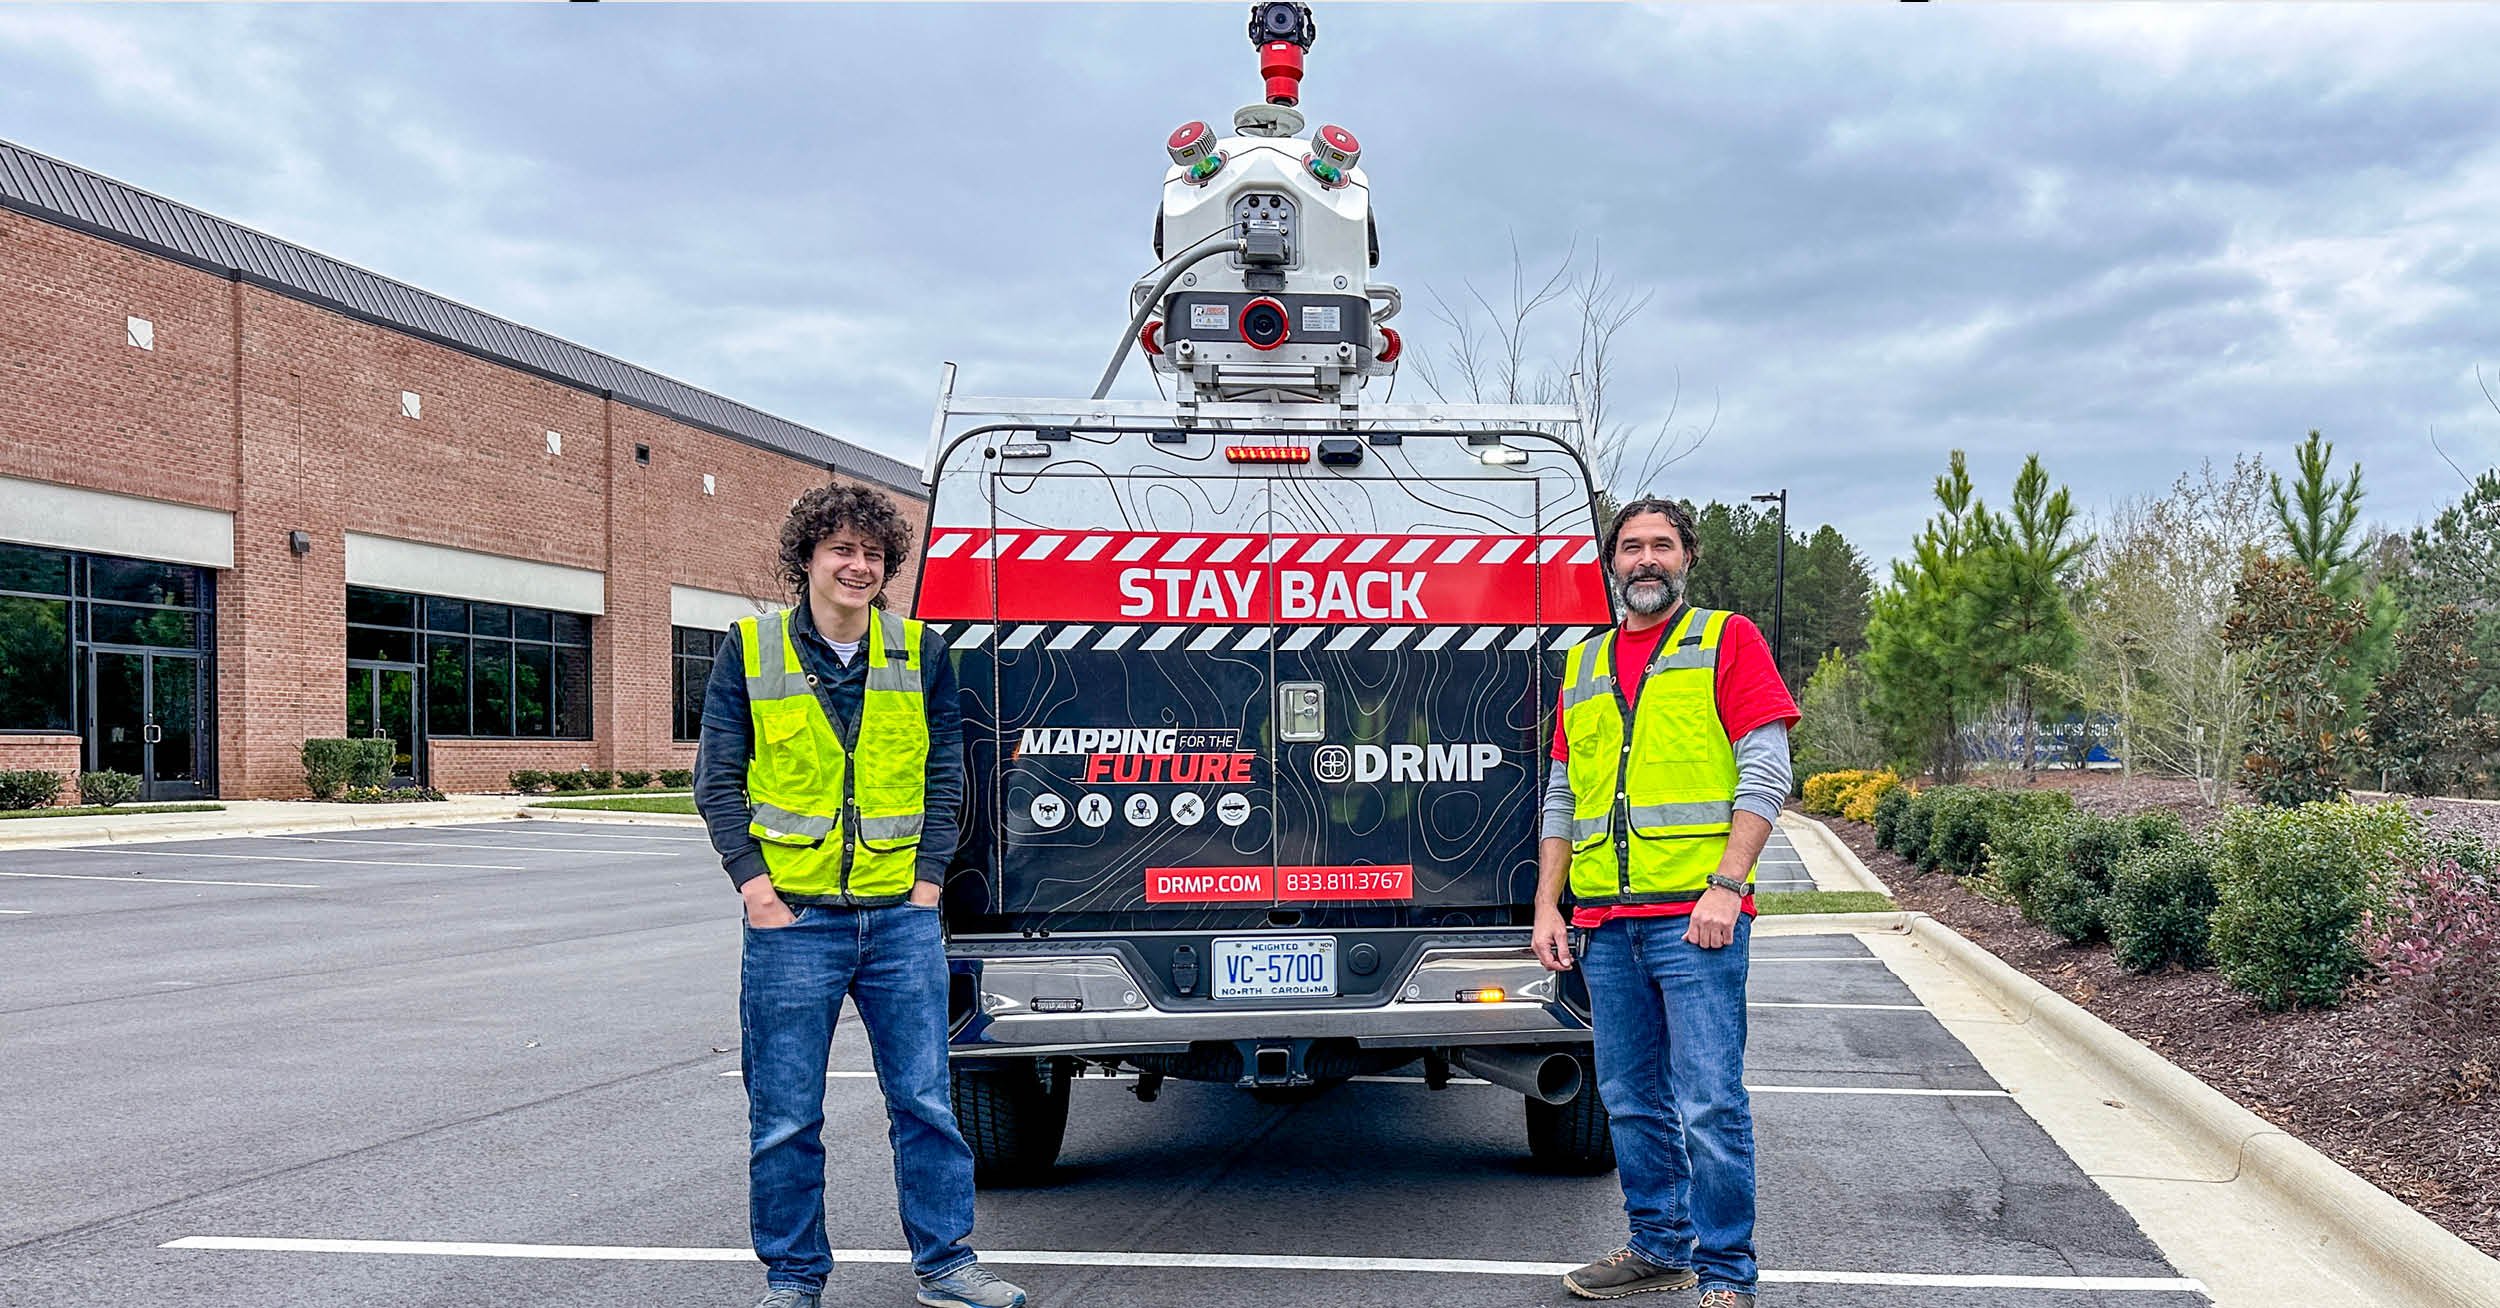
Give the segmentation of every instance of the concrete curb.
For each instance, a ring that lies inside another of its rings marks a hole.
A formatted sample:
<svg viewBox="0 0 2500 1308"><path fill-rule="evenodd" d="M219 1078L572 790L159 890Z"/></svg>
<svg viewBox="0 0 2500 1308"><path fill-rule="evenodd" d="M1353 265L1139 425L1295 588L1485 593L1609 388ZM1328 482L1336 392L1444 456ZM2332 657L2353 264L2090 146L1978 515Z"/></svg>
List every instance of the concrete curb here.
<svg viewBox="0 0 2500 1308"><path fill-rule="evenodd" d="M517 814L520 818L569 821L581 820L700 827L704 825L701 815L676 814L626 810L550 808L542 805L520 808Z"/></svg>
<svg viewBox="0 0 2500 1308"><path fill-rule="evenodd" d="M1840 934L1875 932L1899 934L1908 931L1910 914L1899 911L1884 912L1762 915L1755 918L1753 937Z"/></svg>
<svg viewBox="0 0 2500 1308"><path fill-rule="evenodd" d="M341 805L342 812L277 819L255 819L239 815L223 821L173 822L182 818L217 819L221 814L168 814L154 820L136 814L125 824L46 832L0 832L0 850L54 848L102 844L135 843L175 840L204 840L368 828L452 825L508 820L515 816L514 810L445 809L438 804L374 805L375 812L353 811L356 806Z"/></svg>
<svg viewBox="0 0 2500 1308"><path fill-rule="evenodd" d="M2217 1174L2263 1185L2289 1213L2304 1221L2323 1252L2361 1264L2386 1285L2405 1287L2417 1303L2445 1308L2487 1308L2500 1301L2500 1263L2168 1060L1924 913L1908 913L1907 929L1912 938L1932 947L2018 1023L2029 1025L2069 1061L2100 1074L2169 1126L2182 1143L2205 1153Z"/></svg>
<svg viewBox="0 0 2500 1308"><path fill-rule="evenodd" d="M1877 892L1892 898L1892 892L1825 824L1816 819L1793 810L1784 810L1782 816L1784 822L1810 831L1847 873L1860 884L1855 888Z"/></svg>

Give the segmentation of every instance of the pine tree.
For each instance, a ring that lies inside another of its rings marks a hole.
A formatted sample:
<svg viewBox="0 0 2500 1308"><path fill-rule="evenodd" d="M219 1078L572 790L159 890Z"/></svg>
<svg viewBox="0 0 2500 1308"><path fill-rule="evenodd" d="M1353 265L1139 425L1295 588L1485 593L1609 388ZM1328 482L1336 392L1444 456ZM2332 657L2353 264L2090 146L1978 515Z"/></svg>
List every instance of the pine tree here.
<svg viewBox="0 0 2500 1308"><path fill-rule="evenodd" d="M1963 451L1956 450L1934 488L1939 507L1914 542L1910 557L1893 563L1892 584L1871 600L1865 666L1872 687L1871 708L1884 733L1887 747L1898 759L1919 761L1943 780L1959 780L1964 762L1960 731L1966 712L1984 693L1967 600L1969 558L1986 539L1989 511L1975 498Z"/></svg>
<svg viewBox="0 0 2500 1308"><path fill-rule="evenodd" d="M2364 617L2347 639L2336 687L2348 715L2358 708L2389 656L2392 638L2401 621L2401 606L2393 589L2374 575L2366 534L2359 530L2359 511L2364 495L2361 467L2357 460L2341 480L2332 476L2333 445L2313 428L2295 451L2296 481L2288 492L2280 476L2269 477L2276 517L2292 559L2306 569L2326 596L2340 603L2360 603ZM2342 726L2356 725L2347 717Z"/></svg>
<svg viewBox="0 0 2500 1308"><path fill-rule="evenodd" d="M1980 520L1980 548L1972 555L1970 573L1971 628L1982 638L1973 651L1991 682L2010 679L2015 687L2025 773L2037 773L2034 735L2043 678L2064 672L2074 661L2079 639L2067 596L2092 538L2073 535L2075 514L2067 488L2052 486L2037 454L2028 457L2015 482L2010 515L1984 515Z"/></svg>

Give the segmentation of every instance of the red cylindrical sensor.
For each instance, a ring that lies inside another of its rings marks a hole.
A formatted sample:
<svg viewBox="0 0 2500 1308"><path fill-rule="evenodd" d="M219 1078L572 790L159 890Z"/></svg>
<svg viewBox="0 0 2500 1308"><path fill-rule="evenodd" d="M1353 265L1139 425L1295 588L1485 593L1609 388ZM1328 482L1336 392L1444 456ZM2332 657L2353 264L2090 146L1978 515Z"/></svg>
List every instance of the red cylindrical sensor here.
<svg viewBox="0 0 2500 1308"><path fill-rule="evenodd" d="M1298 85L1304 70L1304 52L1302 47L1290 41L1276 41L1263 44L1260 48L1260 72L1266 83L1266 97L1270 104L1292 106L1298 103Z"/></svg>

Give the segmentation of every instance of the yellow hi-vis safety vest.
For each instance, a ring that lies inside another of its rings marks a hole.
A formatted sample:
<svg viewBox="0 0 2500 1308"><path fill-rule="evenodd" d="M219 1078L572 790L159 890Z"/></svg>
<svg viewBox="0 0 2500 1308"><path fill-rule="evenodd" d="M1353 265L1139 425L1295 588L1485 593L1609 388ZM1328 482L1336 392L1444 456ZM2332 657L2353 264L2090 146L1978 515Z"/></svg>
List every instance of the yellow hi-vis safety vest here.
<svg viewBox="0 0 2500 1308"><path fill-rule="evenodd" d="M1738 776L1734 751L1718 713L1715 672L1726 612L1691 609L1662 637L1641 681L1636 710L1626 705L1615 671L1616 631L1574 646L1565 659L1561 716L1569 750L1568 773L1573 799L1571 889L1578 903L1591 906L1692 902L1701 898L1726 849Z"/></svg>
<svg viewBox="0 0 2500 1308"><path fill-rule="evenodd" d="M868 667L855 751L846 750L800 657L792 632L792 609L737 621L755 743L747 774L751 833L759 840L773 886L778 892L871 907L902 902L915 884L915 858L923 827L929 738L921 672L922 624L875 610L865 641Z"/></svg>

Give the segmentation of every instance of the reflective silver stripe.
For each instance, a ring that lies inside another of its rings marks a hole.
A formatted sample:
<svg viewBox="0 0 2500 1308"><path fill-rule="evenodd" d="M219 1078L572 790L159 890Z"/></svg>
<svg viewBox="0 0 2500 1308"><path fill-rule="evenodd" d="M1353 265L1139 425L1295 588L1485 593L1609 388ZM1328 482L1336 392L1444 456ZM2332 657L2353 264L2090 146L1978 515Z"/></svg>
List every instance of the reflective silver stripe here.
<svg viewBox="0 0 2500 1308"><path fill-rule="evenodd" d="M882 645L883 664L872 659L867 671L866 688L870 690L915 693L922 691L921 679L908 663L908 629L903 619L880 608L874 615Z"/></svg>
<svg viewBox="0 0 2500 1308"><path fill-rule="evenodd" d="M1630 818L1635 827L1727 825L1732 822L1733 801L1698 801L1683 803L1630 807Z"/></svg>
<svg viewBox="0 0 2500 1308"><path fill-rule="evenodd" d="M1581 680L1563 691L1563 710L1566 714L1573 708L1592 699L1610 697L1615 693L1616 681L1612 674Z"/></svg>
<svg viewBox="0 0 2500 1308"><path fill-rule="evenodd" d="M1610 815L1602 814L1595 817L1585 818L1574 817L1570 829L1572 842L1576 845L1607 832L1610 826Z"/></svg>
<svg viewBox="0 0 2500 1308"><path fill-rule="evenodd" d="M812 816L797 814L766 802L756 801L751 804L750 825L780 836L797 836L820 842L833 833L837 819L829 816Z"/></svg>
<svg viewBox="0 0 2500 1308"><path fill-rule="evenodd" d="M1717 660L1716 647L1697 647L1678 651L1652 664L1653 670L1709 669L1715 668Z"/></svg>
<svg viewBox="0 0 2500 1308"><path fill-rule="evenodd" d="M908 837L918 837L922 832L925 817L921 813L897 816L879 817L862 816L859 821L859 837L869 841L890 841Z"/></svg>
<svg viewBox="0 0 2500 1308"><path fill-rule="evenodd" d="M773 612L756 618L756 655L760 672L755 676L747 678L747 691L751 701L779 700L809 694L810 690L804 671L790 670L790 653L785 636L785 612Z"/></svg>

